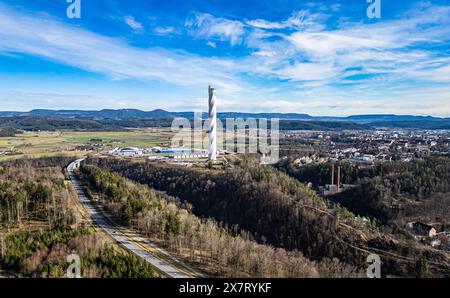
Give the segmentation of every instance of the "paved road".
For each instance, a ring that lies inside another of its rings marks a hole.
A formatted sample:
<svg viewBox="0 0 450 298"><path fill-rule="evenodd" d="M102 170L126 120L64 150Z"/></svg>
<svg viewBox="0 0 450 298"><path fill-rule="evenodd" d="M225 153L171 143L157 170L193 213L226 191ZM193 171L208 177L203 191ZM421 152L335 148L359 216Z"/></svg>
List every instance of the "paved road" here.
<svg viewBox="0 0 450 298"><path fill-rule="evenodd" d="M112 237L126 248L169 276L175 278L188 278L190 277L170 264L156 257L141 247L136 242L132 241L121 232L107 222L104 218L102 214L85 195L83 190L73 172L74 167L75 167L85 159L80 159L70 164L67 168L69 176L77 191L80 200L90 215L93 221Z"/></svg>

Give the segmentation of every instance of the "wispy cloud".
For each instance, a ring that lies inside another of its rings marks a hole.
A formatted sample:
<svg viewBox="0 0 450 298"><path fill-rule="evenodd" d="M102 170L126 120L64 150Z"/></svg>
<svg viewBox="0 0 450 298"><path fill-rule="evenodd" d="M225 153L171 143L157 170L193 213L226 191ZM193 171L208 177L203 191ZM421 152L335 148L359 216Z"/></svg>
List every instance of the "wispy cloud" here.
<svg viewBox="0 0 450 298"><path fill-rule="evenodd" d="M274 51L270 51L260 50L261 51L257 51L253 53L252 54L252 55L262 57L268 57L268 58L276 56L278 54Z"/></svg>
<svg viewBox="0 0 450 298"><path fill-rule="evenodd" d="M312 1L307 9L295 11L278 19L247 19L243 17L228 19L207 13L197 12L189 14L180 29L163 23L143 33L156 34L161 40L173 34L190 42L194 41L204 48L208 46L216 49L207 51L208 55L203 54L194 47L185 47L191 51L166 47L136 47L118 37L114 38L71 25L45 15L38 17L20 12L0 3L0 55L16 55L25 54L40 57L89 71L102 74L114 79L156 80L179 86L202 89L209 84L214 84L220 90L222 107L234 110L255 109L255 101L259 110L300 111L320 114L319 107L324 114L345 114L359 112L395 111L417 113L450 113L450 91L447 86L450 81L450 6L441 6L424 3L403 12L394 19L388 19L377 22L351 21L333 22L334 26L329 26L330 14L340 10L339 6L324 6ZM123 20L134 30L143 31L145 27L134 18L129 16ZM241 51L238 55L220 55L224 49L231 52L235 49Z"/></svg>
<svg viewBox="0 0 450 298"><path fill-rule="evenodd" d="M129 107L129 101L118 98L114 98L97 96L93 96L89 94L75 94L42 92L20 91L0 91L0 101L2 109L14 111L28 111L36 108L37 107L44 109L59 109L61 106L61 102L63 102L66 109L96 109L100 106L102 106L119 109Z"/></svg>
<svg viewBox="0 0 450 298"><path fill-rule="evenodd" d="M36 18L12 11L3 6L0 10L0 52L24 53L41 57L86 70L104 74L114 79L125 79L129 78L142 79L155 79L185 86L203 86L213 83L227 92L237 92L242 89L241 84L237 78L233 77L233 72L226 72L234 65L233 61L222 59L203 58L180 50L168 50L159 48L145 49L133 47L118 39L108 37L50 19ZM36 30L30 31L30 27Z"/></svg>
<svg viewBox="0 0 450 298"><path fill-rule="evenodd" d="M293 13L291 17L286 20L281 21L277 22L269 21L262 19L250 20L246 22L250 26L262 29L302 29L319 25L319 22L327 18L327 15L321 13L313 14L308 10L301 10Z"/></svg>
<svg viewBox="0 0 450 298"><path fill-rule="evenodd" d="M135 19L133 16L125 16L124 19L125 23L131 28L134 30L139 31L143 30L143 25L137 21Z"/></svg>
<svg viewBox="0 0 450 298"><path fill-rule="evenodd" d="M217 46L215 42L213 41L209 41L208 40L207 45L213 48L216 48Z"/></svg>
<svg viewBox="0 0 450 298"><path fill-rule="evenodd" d="M441 59L442 52L439 47L434 49L437 45L450 47L450 6L430 6L409 11L397 19L374 24L346 23L338 28L329 30L319 24L308 22L306 28L285 32L270 33L267 29L255 34L249 33L250 46L257 48L254 56L259 57L256 68L258 73L267 73L293 81L302 81L317 80L327 85L352 82L365 84L364 76L375 75L382 76L393 83L410 84L415 81L448 82L448 71L449 63L448 59ZM269 40L266 36L277 36L276 41ZM279 23L286 27L287 20Z"/></svg>
<svg viewBox="0 0 450 298"><path fill-rule="evenodd" d="M216 38L223 41L229 41L231 45L234 45L240 43L245 33L244 25L241 21L232 20L221 18L216 18L210 14L194 12L186 19L185 26L190 29L192 34L199 37L206 38Z"/></svg>
<svg viewBox="0 0 450 298"><path fill-rule="evenodd" d="M160 26L156 27L155 27L153 31L158 34L161 35L179 34L178 30L173 27L169 26L165 27Z"/></svg>

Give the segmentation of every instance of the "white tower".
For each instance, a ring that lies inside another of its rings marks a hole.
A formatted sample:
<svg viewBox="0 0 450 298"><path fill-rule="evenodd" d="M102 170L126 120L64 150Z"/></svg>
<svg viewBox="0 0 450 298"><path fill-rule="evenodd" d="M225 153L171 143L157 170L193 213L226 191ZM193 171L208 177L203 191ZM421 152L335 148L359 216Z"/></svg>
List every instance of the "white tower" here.
<svg viewBox="0 0 450 298"><path fill-rule="evenodd" d="M217 155L216 150L217 152L216 133L216 124L217 120L216 109L216 90L210 86L209 87L209 121L209 155L209 160L216 160Z"/></svg>

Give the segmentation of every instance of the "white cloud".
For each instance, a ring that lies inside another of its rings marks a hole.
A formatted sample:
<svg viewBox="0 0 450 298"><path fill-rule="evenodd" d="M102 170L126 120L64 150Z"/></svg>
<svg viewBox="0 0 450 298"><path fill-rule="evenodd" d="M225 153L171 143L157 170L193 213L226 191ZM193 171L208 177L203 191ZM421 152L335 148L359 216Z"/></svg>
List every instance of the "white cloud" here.
<svg viewBox="0 0 450 298"><path fill-rule="evenodd" d="M191 31L195 36L203 38L216 38L222 41L229 41L231 45L235 45L242 42L242 39L245 33L244 25L241 21L230 20L222 18L216 18L210 14L202 13L193 13L186 19L185 26L191 29Z"/></svg>
<svg viewBox="0 0 450 298"><path fill-rule="evenodd" d="M315 33L297 32L286 38L289 40L301 51L305 52L312 56L324 56L333 57L341 52L352 53L355 51L363 49L389 48L395 46L388 41L381 39L375 39L346 35L339 33L321 32Z"/></svg>
<svg viewBox="0 0 450 298"><path fill-rule="evenodd" d="M261 50L256 52L255 52L251 55L262 57L272 57L276 56L276 52L274 51L267 51Z"/></svg>
<svg viewBox="0 0 450 298"><path fill-rule="evenodd" d="M119 38L108 37L45 17L34 17L13 11L0 4L0 55L29 54L105 75L117 79L159 80L178 86L201 89L210 84L216 85L220 92L223 108L239 110L254 109L256 100L260 110L301 111L317 114L318 107L325 114L345 114L357 112L397 111L415 113L450 113L449 89L442 86L448 85L450 76L450 59L443 49L450 44L450 6L427 6L405 13L397 18L368 24L361 22L344 22L332 29L326 29L326 15L302 11L293 13L290 17L278 21L256 20L229 20L202 13L191 14L187 19L185 25L194 37L203 39L208 46L217 47L217 40L248 47L249 55L237 58L222 58L206 57L174 49L150 48L145 49L132 46ZM175 30L171 27L155 27L154 32L158 34L174 34Z"/></svg>
<svg viewBox="0 0 450 298"><path fill-rule="evenodd" d="M0 91L0 101L2 110L21 111L29 111L36 108L49 109L61 109L61 103L63 103L65 109L98 109L100 106L119 109L129 107L129 101L118 98L113 98L97 96L93 96L88 94L70 94L46 92L18 91L10 90L12 91Z"/></svg>
<svg viewBox="0 0 450 298"><path fill-rule="evenodd" d="M125 23L131 28L134 30L139 31L143 29L143 25L141 23L137 22L133 16L125 16L124 19Z"/></svg>
<svg viewBox="0 0 450 298"><path fill-rule="evenodd" d="M246 22L250 26L261 29L302 29L311 28L319 25L318 22L327 18L327 15L323 14L313 14L308 10L301 10L293 13L288 19L281 21L277 22L269 21L261 19L250 20Z"/></svg>
<svg viewBox="0 0 450 298"><path fill-rule="evenodd" d="M118 39L108 37L50 19L37 18L14 12L2 6L0 10L0 52L24 53L41 57L90 71L104 74L114 79L126 79L131 78L138 79L159 80L182 86L204 86L210 84L214 84L225 92L237 92L243 89L243 83L235 77L233 70L235 63L224 59L210 59L197 56L178 50L168 50L157 48L144 49L133 47ZM35 28L31 32L30 28Z"/></svg>
<svg viewBox="0 0 450 298"><path fill-rule="evenodd" d="M208 40L207 45L213 48L216 48L217 46L215 42L213 41L209 41Z"/></svg>
<svg viewBox="0 0 450 298"><path fill-rule="evenodd" d="M161 27L157 26L159 27L155 27L153 31L158 34L161 35L165 35L176 34L180 33L173 27Z"/></svg>
<svg viewBox="0 0 450 298"><path fill-rule="evenodd" d="M312 63L297 63L297 64L290 66L284 68L277 72L281 78L290 80L291 81L312 81L316 80L320 81L327 80L331 79L339 75L340 72L333 67L332 65L323 63L324 64Z"/></svg>
<svg viewBox="0 0 450 298"><path fill-rule="evenodd" d="M285 41L266 42L263 38L252 40L252 45L256 45L265 50L272 48L278 49L277 55L271 56L260 55L263 61L258 68L259 73L263 70L289 80L296 81L315 79L322 81L323 85L347 83L364 85L373 82L366 88L372 88L382 80L387 84L407 84L412 89L418 88L419 82L430 82L441 83L448 82L450 61L442 58L442 51L432 49L438 45L450 45L450 7L429 6L425 9L405 13L403 17L374 24L346 23L337 29L329 30L322 29L306 30L296 30L296 32L279 34ZM358 75L357 79L349 78L354 75ZM369 76L365 80L360 76Z"/></svg>
<svg viewBox="0 0 450 298"><path fill-rule="evenodd" d="M415 67L412 67L406 70L404 74L408 75L410 77L414 77L423 81L428 81L440 83L450 83L450 58L449 61L441 66L430 68L432 69L423 69Z"/></svg>
<svg viewBox="0 0 450 298"><path fill-rule="evenodd" d="M278 22L272 22L261 19L256 19L254 20L250 20L246 22L249 25L257 28L264 29L281 29L286 28L286 25L282 23Z"/></svg>
<svg viewBox="0 0 450 298"><path fill-rule="evenodd" d="M296 12L285 22L288 27L293 28L300 28L310 26L316 24L316 20L322 15L316 14L311 14L310 11L306 10L301 10L297 12Z"/></svg>

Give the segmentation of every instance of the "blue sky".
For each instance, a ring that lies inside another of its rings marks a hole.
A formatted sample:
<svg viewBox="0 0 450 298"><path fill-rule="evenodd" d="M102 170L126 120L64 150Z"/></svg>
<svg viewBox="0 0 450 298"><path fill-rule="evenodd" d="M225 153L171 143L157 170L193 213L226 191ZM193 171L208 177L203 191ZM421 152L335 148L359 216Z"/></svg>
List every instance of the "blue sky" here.
<svg viewBox="0 0 450 298"><path fill-rule="evenodd" d="M0 0L0 110L29 110L35 108L69 109L136 108L147 110L159 108L175 111L206 110L207 85L212 84L218 91L218 111L275 112L297 112L315 115L342 115L376 113L387 113L450 116L450 0L421 1L381 0L381 19L369 19L366 14L367 0L331 1L264 1L234 0L223 1L81 0L81 19L70 19L66 17L67 0Z"/></svg>

